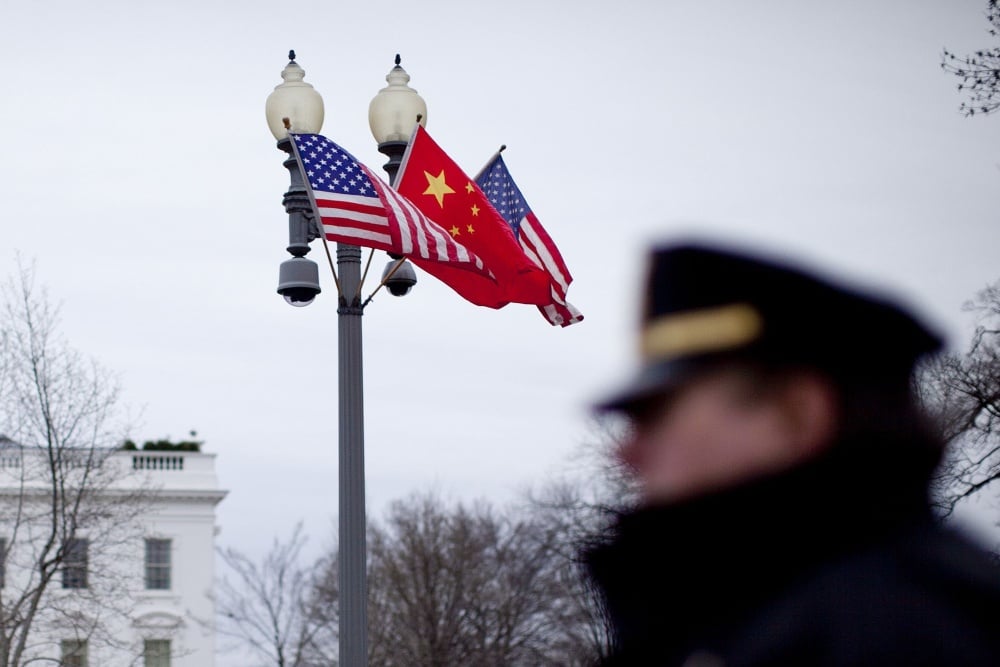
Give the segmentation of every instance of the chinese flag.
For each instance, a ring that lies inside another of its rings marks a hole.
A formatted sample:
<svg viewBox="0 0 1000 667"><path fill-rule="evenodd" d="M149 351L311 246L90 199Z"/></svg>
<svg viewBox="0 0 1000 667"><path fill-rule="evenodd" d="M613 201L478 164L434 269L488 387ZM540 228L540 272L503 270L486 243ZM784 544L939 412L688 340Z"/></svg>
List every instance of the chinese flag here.
<svg viewBox="0 0 1000 667"><path fill-rule="evenodd" d="M550 279L546 272L525 255L510 226L492 206L475 181L467 176L418 124L396 177L396 190L410 201L425 215L446 230L456 243L463 245L480 258L496 279L496 284L485 281L472 281L466 271L438 263L426 262L411 256L412 261L450 286L468 300L478 305L499 308L510 302L543 305L551 302Z"/></svg>

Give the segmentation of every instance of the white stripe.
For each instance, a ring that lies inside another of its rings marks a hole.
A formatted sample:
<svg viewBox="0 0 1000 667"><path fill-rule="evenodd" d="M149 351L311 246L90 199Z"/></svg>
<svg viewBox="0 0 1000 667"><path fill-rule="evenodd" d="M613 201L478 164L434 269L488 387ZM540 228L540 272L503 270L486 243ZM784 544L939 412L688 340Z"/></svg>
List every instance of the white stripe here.
<svg viewBox="0 0 1000 667"><path fill-rule="evenodd" d="M435 259L439 261L450 261L448 252L449 246L455 248L457 261L467 263L471 260L466 248L458 244L452 240L450 234L434 221L427 217L415 207L415 205L404 198L400 198L400 203L415 222L417 234L417 243L420 252L420 256L426 259ZM436 250L436 256L431 257L431 240L433 240Z"/></svg>
<svg viewBox="0 0 1000 667"><path fill-rule="evenodd" d="M333 240L341 238L359 239L368 241L381 243L383 246L391 247L391 237L389 234L359 229L355 227L344 227L323 222L324 233L329 237L338 237Z"/></svg>
<svg viewBox="0 0 1000 667"><path fill-rule="evenodd" d="M434 239L436 243L437 252L439 260L447 260L449 246L455 247L459 260L467 263L469 258L465 251L464 246L460 246L452 240L451 235L436 223L427 225L424 231L429 237Z"/></svg>
<svg viewBox="0 0 1000 667"><path fill-rule="evenodd" d="M363 172L368 175L377 191L386 201L387 228L391 224L390 230L395 229L399 236L399 244L391 243L392 251L405 255L412 255L412 242L409 231L404 223L403 214L399 207L399 197L397 193L369 170L362 165Z"/></svg>
<svg viewBox="0 0 1000 667"><path fill-rule="evenodd" d="M389 211L396 222L396 229L399 231L401 243L398 249L400 254L409 255L413 254L413 242L408 225L406 223L406 213L400 208L401 200L393 190L386 188L384 191L389 207Z"/></svg>
<svg viewBox="0 0 1000 667"><path fill-rule="evenodd" d="M558 292L565 296L566 285L559 280L560 275L557 269L554 273L549 267L544 264L542 260L536 252L536 249L523 227L518 237L520 246L524 252L534 263L545 271L550 280L550 285L554 294Z"/></svg>
<svg viewBox="0 0 1000 667"><path fill-rule="evenodd" d="M571 322L575 322L580 321L583 317L582 313L570 303L566 302L564 305L571 315Z"/></svg>
<svg viewBox="0 0 1000 667"><path fill-rule="evenodd" d="M406 222L405 228L407 233L411 249L415 248L415 250L419 257L426 259L430 258L429 249L426 236L424 232L424 226L421 222L421 214L410 201L401 196L398 199L401 215Z"/></svg>
<svg viewBox="0 0 1000 667"><path fill-rule="evenodd" d="M328 200L341 201L363 206L369 206L373 208L381 208L381 203L377 197L347 194L327 191L314 191L315 200Z"/></svg>
<svg viewBox="0 0 1000 667"><path fill-rule="evenodd" d="M553 325L560 325L563 323L563 319L557 310L553 305L548 305L539 307L546 319Z"/></svg>
<svg viewBox="0 0 1000 667"><path fill-rule="evenodd" d="M563 273L556 259L552 256L547 247L534 229L529 219L526 217L521 220L520 228L521 234L527 237L533 247L535 253L541 261L540 265L548 272L553 279L561 288L564 295L568 289L568 283L566 277Z"/></svg>
<svg viewBox="0 0 1000 667"><path fill-rule="evenodd" d="M472 264L475 257L474 263L477 268L493 277L492 272L486 270L481 258L471 253L465 246L455 242L447 231L416 208L414 204L394 190L385 186L382 191L389 205L388 212L396 221L396 226L399 230L402 244L399 253L407 255L414 254L414 246L416 246L416 255L423 259L450 262L449 247L454 248L457 263ZM429 239L435 240L437 249L436 256L431 256ZM412 223L414 238L408 223Z"/></svg>
<svg viewBox="0 0 1000 667"><path fill-rule="evenodd" d="M534 248L528 239L526 234L522 233L517 237L523 252L537 266L547 271L541 260L535 252Z"/></svg>
<svg viewBox="0 0 1000 667"><path fill-rule="evenodd" d="M388 217L385 215L367 214L354 211L337 208L324 208L318 208L319 215L323 219L348 220L388 227Z"/></svg>

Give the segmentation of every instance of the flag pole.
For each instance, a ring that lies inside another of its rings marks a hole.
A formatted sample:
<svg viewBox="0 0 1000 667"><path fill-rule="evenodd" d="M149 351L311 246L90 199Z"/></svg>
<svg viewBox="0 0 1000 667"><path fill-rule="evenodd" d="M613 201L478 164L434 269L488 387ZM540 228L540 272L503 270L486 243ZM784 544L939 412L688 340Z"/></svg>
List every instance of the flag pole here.
<svg viewBox="0 0 1000 667"><path fill-rule="evenodd" d="M329 249L328 242L325 233L321 233L320 235L331 272L338 292L338 296L342 296L341 288L338 276L333 262L331 253Z"/></svg>
<svg viewBox="0 0 1000 667"><path fill-rule="evenodd" d="M374 253L374 248L371 248L369 254L368 259L360 279L357 290L354 296L356 300L360 299L362 289L367 276ZM364 302L361 307L364 308L371 299L370 298Z"/></svg>
<svg viewBox="0 0 1000 667"><path fill-rule="evenodd" d="M502 144L499 149L495 152L480 171L476 175L473 179L474 181L478 182L483 173L499 158L503 151L505 151L507 147L506 144Z"/></svg>
<svg viewBox="0 0 1000 667"><path fill-rule="evenodd" d="M361 305L362 309L370 303L377 292L381 289L403 264L407 259L404 257L400 257L393 266L382 278L379 284Z"/></svg>

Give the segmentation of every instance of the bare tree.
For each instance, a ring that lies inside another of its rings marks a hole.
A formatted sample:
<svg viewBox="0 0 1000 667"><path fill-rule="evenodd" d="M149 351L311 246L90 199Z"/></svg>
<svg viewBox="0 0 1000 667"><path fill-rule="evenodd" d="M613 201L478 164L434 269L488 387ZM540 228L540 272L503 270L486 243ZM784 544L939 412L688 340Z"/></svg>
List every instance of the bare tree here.
<svg viewBox="0 0 1000 667"><path fill-rule="evenodd" d="M983 491L1000 479L1000 280L980 291L964 308L975 314L976 326L970 344L964 353L942 355L922 368L917 385L918 396L939 425L942 436L949 445L943 462L934 481L935 502L945 515L950 514L959 502Z"/></svg>
<svg viewBox="0 0 1000 667"><path fill-rule="evenodd" d="M134 548L141 535L138 517L143 510L143 489L119 482L130 473L111 458L124 432L117 428L119 390L116 378L95 362L87 360L59 337L57 309L51 306L44 291L35 286L33 269L20 267L20 273L0 286L2 321L0 328L0 440L0 530L4 584L0 592L0 667L19 667L59 651L53 633L94 644L121 645L113 629L126 618L131 608L128 592L137 581L111 565Z"/></svg>
<svg viewBox="0 0 1000 667"><path fill-rule="evenodd" d="M941 66L943 70L954 75L960 79L957 88L968 95L968 101L960 104L960 111L970 117L977 113L988 114L995 112L1000 106L1000 45L988 49L978 50L961 58L945 48L943 53ZM1000 37L1000 7L997 0L989 0L986 14L990 27L988 33L995 38Z"/></svg>
<svg viewBox="0 0 1000 667"><path fill-rule="evenodd" d="M320 624L307 613L305 597L309 591L310 579L300 563L302 550L307 541L300 521L286 543L275 537L270 551L258 563L232 547L220 551L221 557L235 579L224 577L218 586L217 599L217 611L220 621L218 628L221 633L237 639L242 644L248 646L269 665L280 667L307 667L306 650L311 644Z"/></svg>
<svg viewBox="0 0 1000 667"><path fill-rule="evenodd" d="M339 569L338 552L335 546L328 554L321 557L312 568L313 575L304 600L305 610L313 629L308 644L304 652L306 656L303 667L332 667L338 664L339 636ZM369 597L373 594L370 586Z"/></svg>
<svg viewBox="0 0 1000 667"><path fill-rule="evenodd" d="M391 504L383 523L369 526L369 665L481 665L485 667L519 665L583 665L592 662L572 659L576 647L567 646L561 626L568 613L561 562L553 560L555 535L530 515L510 509L501 513L485 502L449 505L433 494L418 494ZM310 601L310 613L325 629L314 635L310 655L313 664L336 664L336 557L323 559Z"/></svg>
<svg viewBox="0 0 1000 667"><path fill-rule="evenodd" d="M612 638L611 629L602 601L585 570L583 555L586 550L605 539L615 519L634 505L637 497L632 474L615 454L627 432L628 424L604 418L593 421L593 434L567 463L562 474L528 493L529 509L535 521L549 535L547 560L553 571L551 650L567 665L593 665L610 655Z"/></svg>
<svg viewBox="0 0 1000 667"><path fill-rule="evenodd" d="M486 503L448 507L434 495L418 495L392 504L384 527L374 526L369 530L371 546L369 612L370 662L377 665L494 665L545 664L545 648L547 588L543 541L532 522L496 512Z"/></svg>
<svg viewBox="0 0 1000 667"><path fill-rule="evenodd" d="M580 553L593 542L601 539L612 520L632 503L635 496L630 477L611 454L622 433L606 425L565 469L566 474L527 496L527 502L499 511L486 502L449 504L433 493L418 494L393 502L382 521L373 520L368 527L368 609L369 665L410 665L555 666L582 667L596 663L610 651L611 636L602 605L583 570ZM232 633L270 659L269 663L305 666L337 665L338 579L336 548L310 568L315 574L303 592L306 577L295 567L302 539L297 530L290 543L275 542L266 567L257 567L230 551L227 560L240 574L236 585L224 585L219 611L240 625L242 634ZM296 647L283 664L275 658L279 645ZM291 611L306 616L290 623ZM284 615L272 606L283 599ZM253 607L258 620L251 622L248 607ZM295 572L294 576L278 576L280 571Z"/></svg>

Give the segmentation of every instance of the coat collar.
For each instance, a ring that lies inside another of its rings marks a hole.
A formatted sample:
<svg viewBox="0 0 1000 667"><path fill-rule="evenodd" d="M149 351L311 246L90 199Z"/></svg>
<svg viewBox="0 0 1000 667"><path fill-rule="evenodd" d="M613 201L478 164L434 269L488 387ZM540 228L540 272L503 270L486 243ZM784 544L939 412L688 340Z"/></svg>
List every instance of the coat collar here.
<svg viewBox="0 0 1000 667"><path fill-rule="evenodd" d="M682 503L644 507L622 516L612 530L610 540L584 554L591 575L601 592L619 643L625 646L657 638L669 653L668 637L709 640L712 633L738 622L752 610L842 556L928 518L924 477L901 469L902 458L890 454L893 448L851 448L842 448L795 470ZM679 656L692 647L678 645Z"/></svg>

